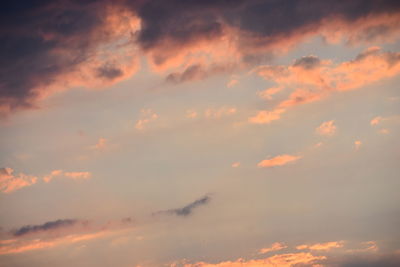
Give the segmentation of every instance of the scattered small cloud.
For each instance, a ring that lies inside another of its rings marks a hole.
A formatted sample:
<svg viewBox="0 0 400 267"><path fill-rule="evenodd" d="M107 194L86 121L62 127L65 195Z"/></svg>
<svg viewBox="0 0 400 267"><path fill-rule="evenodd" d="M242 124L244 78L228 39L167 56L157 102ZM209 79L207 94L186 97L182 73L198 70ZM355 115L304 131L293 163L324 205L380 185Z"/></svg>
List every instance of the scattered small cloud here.
<svg viewBox="0 0 400 267"><path fill-rule="evenodd" d="M262 110L264 111L259 111L257 115L248 119L249 122L255 124L267 124L275 120L279 120L281 115L281 114L285 112L285 109L276 109L272 111L268 111Z"/></svg>
<svg viewBox="0 0 400 267"><path fill-rule="evenodd" d="M141 112L141 119L137 120L137 121L135 124L135 128L138 130L144 130L149 123L158 119L158 114L154 113L151 109L142 109Z"/></svg>
<svg viewBox="0 0 400 267"><path fill-rule="evenodd" d="M329 136L333 136L336 132L337 128L335 124L334 120L330 120L330 121L323 122L320 126L316 128L316 133L320 134L318 135Z"/></svg>
<svg viewBox="0 0 400 267"><path fill-rule="evenodd" d="M370 121L370 125L372 126L376 126L377 125L381 122L383 118L379 116L378 116L374 118Z"/></svg>
<svg viewBox="0 0 400 267"><path fill-rule="evenodd" d="M38 179L37 178L36 176L29 175L23 174L25 173L20 173L17 175L13 174L14 170L11 168L0 168L0 191L4 193L10 193L20 189L24 187L27 187L32 185L36 183Z"/></svg>
<svg viewBox="0 0 400 267"><path fill-rule="evenodd" d="M238 84L239 81L237 80L239 79L234 78L230 79L230 80L227 84L226 86L229 88L231 88Z"/></svg>
<svg viewBox="0 0 400 267"><path fill-rule="evenodd" d="M261 168L266 168L278 166L282 166L292 162L294 162L302 158L301 156L297 156L293 155L284 154L272 158L263 160L260 162L259 162L257 166Z"/></svg>
<svg viewBox="0 0 400 267"><path fill-rule="evenodd" d="M107 139L105 138L99 138L96 144L90 147L93 150L97 150L99 151L105 149L107 145Z"/></svg>
<svg viewBox="0 0 400 267"><path fill-rule="evenodd" d="M232 163L231 167L233 168L237 168L240 167L241 163L239 162L236 162Z"/></svg>
<svg viewBox="0 0 400 267"><path fill-rule="evenodd" d="M214 119L218 119L222 117L232 115L236 113L237 111L235 107L223 107L219 108L209 108L205 110L204 115L207 118Z"/></svg>
<svg viewBox="0 0 400 267"><path fill-rule="evenodd" d="M362 145L362 142L360 140L356 140L354 143L354 148L356 151L359 150Z"/></svg>
<svg viewBox="0 0 400 267"><path fill-rule="evenodd" d="M390 130L386 128L382 128L384 129L380 129L379 132L380 134L384 134L385 135L390 133Z"/></svg>
<svg viewBox="0 0 400 267"><path fill-rule="evenodd" d="M192 119L197 117L198 115L196 111L192 110L187 110L186 113L186 118L190 118Z"/></svg>

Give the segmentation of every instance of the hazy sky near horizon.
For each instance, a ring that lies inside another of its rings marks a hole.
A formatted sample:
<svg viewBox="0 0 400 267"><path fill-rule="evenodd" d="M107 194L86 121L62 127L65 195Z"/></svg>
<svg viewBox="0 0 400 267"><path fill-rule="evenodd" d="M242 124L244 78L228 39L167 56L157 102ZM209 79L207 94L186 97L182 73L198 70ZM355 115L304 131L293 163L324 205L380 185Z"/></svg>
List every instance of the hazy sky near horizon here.
<svg viewBox="0 0 400 267"><path fill-rule="evenodd" d="M94 266L169 267L340 266L400 266L399 148L400 118L400 5L398 1L380 0L327 1L309 0L253 0L245 1L171 0L112 1L43 0L8 4L1 10L0 45L0 266Z"/></svg>

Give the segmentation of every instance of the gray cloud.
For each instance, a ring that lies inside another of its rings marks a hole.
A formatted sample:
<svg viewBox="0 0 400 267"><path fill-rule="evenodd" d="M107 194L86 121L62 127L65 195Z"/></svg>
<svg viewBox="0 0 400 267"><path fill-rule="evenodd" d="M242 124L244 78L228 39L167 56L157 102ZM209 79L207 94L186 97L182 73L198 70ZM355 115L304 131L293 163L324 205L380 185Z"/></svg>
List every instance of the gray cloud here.
<svg viewBox="0 0 400 267"><path fill-rule="evenodd" d="M211 200L211 197L207 195L199 199L198 199L191 203L181 208L171 209L163 211L156 212L155 215L160 214L168 214L173 215L186 217L192 214L193 210L200 206L205 205Z"/></svg>
<svg viewBox="0 0 400 267"><path fill-rule="evenodd" d="M41 232L69 227L70 227L80 222L80 221L73 219L61 219L54 221L50 221L40 225L27 225L22 227L18 229L13 232L13 235L17 237L23 236L29 234Z"/></svg>

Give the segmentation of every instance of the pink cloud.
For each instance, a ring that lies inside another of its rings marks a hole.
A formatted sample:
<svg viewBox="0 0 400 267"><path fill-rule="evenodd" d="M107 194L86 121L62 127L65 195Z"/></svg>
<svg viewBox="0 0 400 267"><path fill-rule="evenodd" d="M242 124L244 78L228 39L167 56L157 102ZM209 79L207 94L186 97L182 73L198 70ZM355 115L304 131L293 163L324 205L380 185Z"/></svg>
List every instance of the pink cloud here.
<svg viewBox="0 0 400 267"><path fill-rule="evenodd" d="M259 162L257 166L263 168L273 167L278 166L282 166L292 162L294 162L302 158L301 156L297 156L284 154L285 155L280 155L269 159L263 160L260 162Z"/></svg>
<svg viewBox="0 0 400 267"><path fill-rule="evenodd" d="M10 193L25 187L31 186L37 182L37 177L20 173L17 175L13 174L14 170L11 168L1 168L0 171L0 190L4 193Z"/></svg>

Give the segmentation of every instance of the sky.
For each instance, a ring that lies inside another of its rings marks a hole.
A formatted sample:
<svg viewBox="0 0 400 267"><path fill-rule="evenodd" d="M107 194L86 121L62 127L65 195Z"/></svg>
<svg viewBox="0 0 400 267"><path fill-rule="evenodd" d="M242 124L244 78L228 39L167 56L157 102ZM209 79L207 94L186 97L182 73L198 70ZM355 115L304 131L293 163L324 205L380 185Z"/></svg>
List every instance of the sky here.
<svg viewBox="0 0 400 267"><path fill-rule="evenodd" d="M400 2L395 0L320 1L316 0L97 0L39 0L2 3L0 15L0 266L40 266L203 267L312 266L319 267L400 266L400 184L399 175L400 145Z"/></svg>

